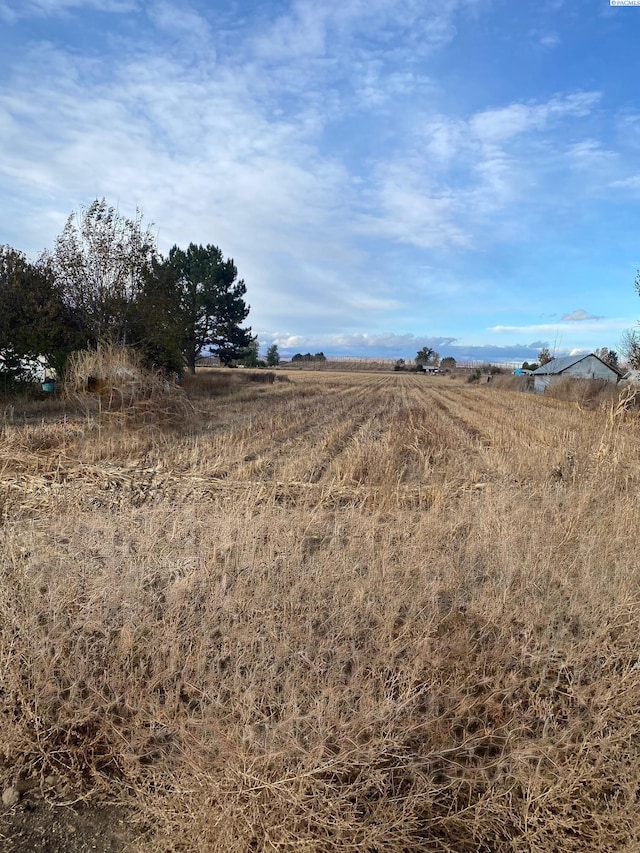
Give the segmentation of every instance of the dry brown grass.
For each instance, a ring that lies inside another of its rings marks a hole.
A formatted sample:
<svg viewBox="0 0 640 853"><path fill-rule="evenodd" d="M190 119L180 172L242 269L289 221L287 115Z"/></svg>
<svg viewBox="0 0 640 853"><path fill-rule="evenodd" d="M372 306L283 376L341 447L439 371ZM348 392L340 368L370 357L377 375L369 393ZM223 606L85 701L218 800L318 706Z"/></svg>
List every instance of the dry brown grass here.
<svg viewBox="0 0 640 853"><path fill-rule="evenodd" d="M173 380L160 373L144 368L141 355L131 348L117 345L100 345L96 349L79 351L72 354L69 360L62 385L62 395L72 408L94 417L102 423L108 418L122 426L165 424L182 424L195 411L186 396Z"/></svg>
<svg viewBox="0 0 640 853"><path fill-rule="evenodd" d="M558 379L550 384L544 393L546 397L576 404L580 407L590 409L616 407L620 399L621 395L626 396L625 408L632 408L636 403L632 385L631 391L626 393L630 386L625 382L617 384L602 380L581 379L566 377ZM534 376L499 375L492 378L493 386L502 390L533 392L534 386Z"/></svg>
<svg viewBox="0 0 640 853"><path fill-rule="evenodd" d="M528 392L529 391L533 392L534 381L532 376L526 375L520 375L504 374L492 376L492 383L494 387L504 390Z"/></svg>
<svg viewBox="0 0 640 853"><path fill-rule="evenodd" d="M575 403L582 407L591 408L598 408L612 403L616 405L622 389L617 384L602 380L595 380L568 378L561 378L557 381L552 383L546 391L546 395L557 399Z"/></svg>
<svg viewBox="0 0 640 853"><path fill-rule="evenodd" d="M147 834L142 849L164 851L533 851L633 851L640 845L640 638L640 584L635 537L640 499L639 423L625 408L585 410L562 401L411 375L316 374L291 374L291 383L249 384L233 379L181 433L122 429L88 420L4 424L0 447L3 552L0 567L0 780L58 774L69 787L50 798L107 797L125 804Z"/></svg>

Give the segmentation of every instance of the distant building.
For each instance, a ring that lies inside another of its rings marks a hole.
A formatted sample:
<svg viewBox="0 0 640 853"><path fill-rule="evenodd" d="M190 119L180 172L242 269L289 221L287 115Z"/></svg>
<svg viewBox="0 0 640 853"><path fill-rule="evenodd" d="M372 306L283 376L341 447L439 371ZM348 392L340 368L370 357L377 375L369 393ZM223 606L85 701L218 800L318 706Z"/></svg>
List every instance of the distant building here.
<svg viewBox="0 0 640 853"><path fill-rule="evenodd" d="M14 362L13 357L9 358L9 364L4 360L7 356L6 351L0 351L0 372L5 369L10 371L15 368L18 372L22 372L22 378L26 381L44 382L46 377L55 375L55 371L49 367L47 358L44 356L27 356Z"/></svg>
<svg viewBox="0 0 640 853"><path fill-rule="evenodd" d="M600 380L616 383L621 377L621 373L618 369L603 361L594 354L569 356L552 359L546 364L533 371L534 383L534 392L543 393L552 384L562 378Z"/></svg>

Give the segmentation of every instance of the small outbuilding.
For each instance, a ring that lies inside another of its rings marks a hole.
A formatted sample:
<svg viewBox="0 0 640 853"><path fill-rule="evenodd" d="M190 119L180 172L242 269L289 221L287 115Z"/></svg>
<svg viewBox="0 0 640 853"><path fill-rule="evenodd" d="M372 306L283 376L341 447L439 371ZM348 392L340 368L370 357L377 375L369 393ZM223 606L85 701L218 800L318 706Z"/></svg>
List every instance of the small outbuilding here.
<svg viewBox="0 0 640 853"><path fill-rule="evenodd" d="M578 379L599 380L616 383L621 377L621 372L594 354L567 356L553 359L546 364L533 371L534 383L534 392L543 393L552 384L562 378Z"/></svg>

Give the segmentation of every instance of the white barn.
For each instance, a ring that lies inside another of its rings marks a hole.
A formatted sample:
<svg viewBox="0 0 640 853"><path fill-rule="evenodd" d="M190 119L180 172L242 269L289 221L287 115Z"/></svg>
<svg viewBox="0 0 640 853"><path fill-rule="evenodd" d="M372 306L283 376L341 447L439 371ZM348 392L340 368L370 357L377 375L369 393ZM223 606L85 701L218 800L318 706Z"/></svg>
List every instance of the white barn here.
<svg viewBox="0 0 640 853"><path fill-rule="evenodd" d="M534 392L543 393L553 383L562 378L601 380L617 383L621 376L620 371L603 361L594 354L569 356L553 359L533 372L534 382Z"/></svg>

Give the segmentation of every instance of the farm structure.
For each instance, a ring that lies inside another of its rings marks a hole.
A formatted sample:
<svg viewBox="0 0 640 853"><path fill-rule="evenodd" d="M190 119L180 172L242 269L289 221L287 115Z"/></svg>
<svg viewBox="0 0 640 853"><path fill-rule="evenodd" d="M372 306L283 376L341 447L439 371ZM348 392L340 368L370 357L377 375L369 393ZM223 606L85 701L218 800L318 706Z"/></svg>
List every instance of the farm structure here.
<svg viewBox="0 0 640 853"><path fill-rule="evenodd" d="M47 376L56 373L49 365L46 356L42 355L27 356L16 360L15 361L12 352L0 350L0 369L18 369L26 379L38 382L44 382Z"/></svg>
<svg viewBox="0 0 640 853"><path fill-rule="evenodd" d="M561 379L576 379L599 380L616 383L622 375L618 370L602 360L594 354L555 358L533 371L534 383L534 392L541 394L552 384Z"/></svg>

